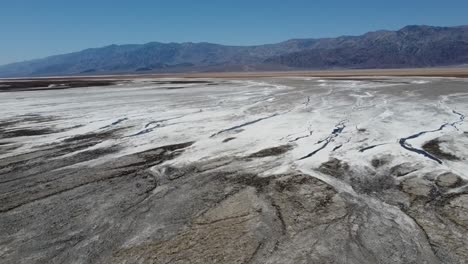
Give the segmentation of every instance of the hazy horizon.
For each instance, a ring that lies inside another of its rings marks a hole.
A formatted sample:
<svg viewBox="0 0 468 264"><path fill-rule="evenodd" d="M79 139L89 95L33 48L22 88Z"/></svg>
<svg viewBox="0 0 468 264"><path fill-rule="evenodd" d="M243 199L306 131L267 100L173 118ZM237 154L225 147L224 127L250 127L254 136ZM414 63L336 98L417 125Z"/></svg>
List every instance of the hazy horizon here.
<svg viewBox="0 0 468 264"><path fill-rule="evenodd" d="M37 1L23 0L1 4L4 14L0 19L0 30L9 37L0 42L0 65L6 64L115 44L142 44L150 42L205 42L241 46L274 43L297 38L314 38L335 37L343 35L360 35L370 31L383 30L396 30L408 25L456 26L468 24L466 17L468 3L464 1L452 1L450 5L437 1L427 1L422 5L399 0L390 2L362 0L358 5L343 1L318 1L312 2L300 0L287 3L280 1L257 1L253 3L244 0L233 3L224 3L217 1L192 2L183 0L166 3L159 1L139 1L135 4L124 1L102 1L98 3L88 0L64 3L56 0Z"/></svg>
<svg viewBox="0 0 468 264"><path fill-rule="evenodd" d="M24 62L37 59L41 59L53 56L66 54L71 53L80 52L84 50L96 48L102 48L114 45L120 46L129 45L143 45L153 43L161 43L166 44L173 43L177 43L181 44L186 43L206 43L223 45L230 46L250 46L263 45L274 44L291 40L298 39L311 39L330 38L334 38L344 36L359 36L370 32L383 31L395 31L400 29L406 26L412 26L410 25L406 25L402 27L394 29L378 29L364 32L360 34L344 34L335 36L321 37L295 37L277 41L275 42L261 43L247 44L225 43L216 42L200 41L195 42L195 41L178 42L174 41L168 41L164 42L155 40L146 42L138 43L109 43L104 45L92 47L85 47L78 50L73 50L66 52L64 52L26 59L25 60L9 62L5 63L0 63L0 66ZM420 26L445 27L438 25L416 25ZM448 27L468 26L468 25L461 25L445 26Z"/></svg>

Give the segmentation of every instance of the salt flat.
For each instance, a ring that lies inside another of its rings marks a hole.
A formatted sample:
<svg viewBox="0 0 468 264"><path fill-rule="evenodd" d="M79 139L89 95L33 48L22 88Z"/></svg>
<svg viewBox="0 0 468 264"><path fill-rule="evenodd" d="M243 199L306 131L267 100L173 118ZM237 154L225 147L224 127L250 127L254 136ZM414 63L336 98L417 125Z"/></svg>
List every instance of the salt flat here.
<svg viewBox="0 0 468 264"><path fill-rule="evenodd" d="M279 77L275 78L229 79L149 79L121 80L111 86L34 90L8 91L0 93L0 254L5 263L336 263L468 263L468 243L466 239L468 224L468 124L464 121L468 108L468 80L459 78L411 77L363 77L349 78Z"/></svg>

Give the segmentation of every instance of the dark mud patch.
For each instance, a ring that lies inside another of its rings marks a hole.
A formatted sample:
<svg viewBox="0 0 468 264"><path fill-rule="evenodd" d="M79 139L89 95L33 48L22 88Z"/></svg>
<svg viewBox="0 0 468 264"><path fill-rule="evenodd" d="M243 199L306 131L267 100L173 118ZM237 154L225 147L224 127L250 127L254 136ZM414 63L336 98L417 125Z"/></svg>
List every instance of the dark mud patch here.
<svg viewBox="0 0 468 264"><path fill-rule="evenodd" d="M275 177L271 176L272 177L259 177L258 175L249 173L243 173L245 174L235 175L235 177L229 177L228 180L236 184L240 184L240 185L253 187L258 191L263 191L272 181Z"/></svg>
<svg viewBox="0 0 468 264"><path fill-rule="evenodd" d="M19 124L24 123L33 124L37 124L49 122L57 120L57 117L53 116L47 116L32 114L29 114L25 115L20 115L16 116L0 121L0 132L5 129L8 128L17 126Z"/></svg>
<svg viewBox="0 0 468 264"><path fill-rule="evenodd" d="M93 132L82 134L77 135L64 139L63 142L70 143L70 142L85 141L97 141L95 140L101 141L109 139L115 138L118 133L127 128L117 128L119 129L108 130L110 131L98 132Z"/></svg>
<svg viewBox="0 0 468 264"><path fill-rule="evenodd" d="M347 163L335 158L333 158L323 163L319 166L318 171L319 171L323 173L337 178L342 179L347 172L348 172L350 168L348 164Z"/></svg>
<svg viewBox="0 0 468 264"><path fill-rule="evenodd" d="M28 127L12 129L0 129L0 139L5 138L27 137L38 136L46 135L50 134L66 132L67 131L81 126L73 126L75 127L71 127L59 129L47 127L33 127Z"/></svg>
<svg viewBox="0 0 468 264"><path fill-rule="evenodd" d="M396 178L386 173L377 173L371 169L367 169L360 172L352 172L346 176L349 178L347 180L353 188L358 193L371 194L381 193L387 190L394 189L397 187Z"/></svg>
<svg viewBox="0 0 468 264"><path fill-rule="evenodd" d="M247 158L261 158L266 157L277 156L285 153L291 150L292 148L292 146L288 145L283 145L281 146L264 149L247 156Z"/></svg>
<svg viewBox="0 0 468 264"><path fill-rule="evenodd" d="M24 186L21 188L12 188L12 197L3 197L2 201L3 203L0 209L0 213L6 212L27 204L51 197L89 184L101 181L111 176L97 170L90 174L86 174L87 168L81 169L83 172L81 175L76 173L81 170L75 170L75 173L69 173L62 171L53 172L60 168L66 171L65 167L83 162L89 161L106 155L118 152L120 148L116 146L111 147L94 149L82 152L72 156L57 160L45 161L44 160L27 169L23 170L20 174L14 173L10 173L3 177L1 183L7 186ZM48 188L44 188L43 183L47 183Z"/></svg>
<svg viewBox="0 0 468 264"><path fill-rule="evenodd" d="M19 148L23 145L22 144L18 144L13 142L0 142L0 154L5 154L9 153L9 152Z"/></svg>
<svg viewBox="0 0 468 264"><path fill-rule="evenodd" d="M441 188L455 188L463 186L465 182L460 176L455 174L451 172L447 172L442 174L438 175L435 181L436 185Z"/></svg>
<svg viewBox="0 0 468 264"><path fill-rule="evenodd" d="M427 152L430 153L440 159L449 160L460 160L460 158L450 153L444 152L440 147L440 143L444 142L438 139L434 139L424 144L422 148Z"/></svg>
<svg viewBox="0 0 468 264"><path fill-rule="evenodd" d="M111 147L94 148L96 149L87 150L79 152L68 157L62 159L71 165L100 158L101 157L119 152L121 148L117 146L109 146Z"/></svg>
<svg viewBox="0 0 468 264"><path fill-rule="evenodd" d="M413 178L407 179L401 182L399 185L400 190L404 192L410 196L414 201L414 199L427 200L425 201L433 200L440 197L440 193L441 194L434 183L424 178L415 177Z"/></svg>
<svg viewBox="0 0 468 264"><path fill-rule="evenodd" d="M389 161L385 159L377 158L373 158L375 159L372 159L371 163L372 167L377 168L379 168L387 164L388 164Z"/></svg>
<svg viewBox="0 0 468 264"><path fill-rule="evenodd" d="M353 171L347 163L335 158L331 158L329 161L322 163L318 169L318 171L336 178L349 183L354 190L359 193L369 194L376 193L381 193L386 190L391 189L396 187L395 178L390 175L386 174L379 174L375 172L375 170L368 168L358 171Z"/></svg>
<svg viewBox="0 0 468 264"><path fill-rule="evenodd" d="M102 142L103 141L89 141L87 142L81 142L78 144L63 145L58 147L55 152L54 152L50 155L51 159L53 157L58 157L72 153L84 150L93 147L98 144Z"/></svg>
<svg viewBox="0 0 468 264"><path fill-rule="evenodd" d="M280 193L287 191L293 191L297 190L297 186L311 183L319 180L309 176L301 174L284 174L272 175L265 177L261 177L256 174L252 173L246 173L224 172L223 175L223 179L228 181L232 183L239 184L245 186L253 187L259 192L265 192L267 187L272 187L276 191Z"/></svg>
<svg viewBox="0 0 468 264"><path fill-rule="evenodd" d="M1 131L0 138L12 138L19 137L38 136L43 135L56 133L58 131L48 128L24 128L20 129L14 129L5 131Z"/></svg>
<svg viewBox="0 0 468 264"><path fill-rule="evenodd" d="M389 79L383 79L365 78L325 78L326 80L337 81L351 81L370 82L374 83L393 84L413 84L409 81L397 81Z"/></svg>
<svg viewBox="0 0 468 264"><path fill-rule="evenodd" d="M234 137L230 137L225 139L221 142L223 143L226 143L235 139L237 138Z"/></svg>
<svg viewBox="0 0 468 264"><path fill-rule="evenodd" d="M0 121L0 132L6 128L14 126L16 126L16 125L21 123L21 121L19 120L3 120L5 121Z"/></svg>
<svg viewBox="0 0 468 264"><path fill-rule="evenodd" d="M152 83L163 85L178 84L210 84L214 83L210 81L196 80L175 80L173 81L153 81Z"/></svg>
<svg viewBox="0 0 468 264"><path fill-rule="evenodd" d="M94 160L107 155L116 153L122 149L118 146L103 147L86 150L99 142L94 141L90 142L85 141L78 144L61 146L56 148L38 151L6 158L0 160L0 184L27 179L35 178L44 176L49 178L48 174L58 169L84 162ZM132 173L149 168L162 162L173 158L181 154L184 148L190 146L193 142L164 146L115 159L105 164L103 170L109 169L114 170L122 169L127 172ZM81 151L70 155L64 156L77 151Z"/></svg>
<svg viewBox="0 0 468 264"><path fill-rule="evenodd" d="M116 84L116 81L108 80L69 80L51 79L47 80L29 80L7 81L0 81L0 92L7 92L26 91L49 90L65 89L96 86L108 86Z"/></svg>
<svg viewBox="0 0 468 264"><path fill-rule="evenodd" d="M19 155L0 160L0 175L3 175L0 179L0 184L38 177L41 177L42 174L46 174L55 170L80 163L94 160L107 155L116 153L122 149L117 146L98 148L85 150L93 145L82 145L66 148L59 148L55 150L37 151L33 157L28 157L28 155ZM82 151L64 157L65 154L69 154L80 150Z"/></svg>
<svg viewBox="0 0 468 264"><path fill-rule="evenodd" d="M402 177L419 170L419 167L414 165L414 164L407 162L409 163L405 163L399 164L395 166L390 169L390 174L396 177Z"/></svg>
<svg viewBox="0 0 468 264"><path fill-rule="evenodd" d="M57 120L57 117L51 116L45 116L33 114L26 115L20 115L7 119L0 121L0 138L10 138L28 136L36 136L55 133L60 132L60 131L53 129L50 125L42 124L56 120ZM40 127L31 127L31 125L36 125L41 123Z"/></svg>
<svg viewBox="0 0 468 264"><path fill-rule="evenodd" d="M198 167L194 165L187 165L189 166L179 167L169 166L165 166L163 172L167 179L171 181L175 180L187 175L192 175L192 174L200 172Z"/></svg>
<svg viewBox="0 0 468 264"><path fill-rule="evenodd" d="M8 81L0 82L0 92L7 92L26 91L49 90L65 89L74 88L96 86L108 86L116 84L116 81L108 80L51 80L28 80Z"/></svg>
<svg viewBox="0 0 468 264"><path fill-rule="evenodd" d="M67 138L63 141L43 146L37 150L15 156L9 157L4 159L0 159L0 173L7 173L19 175L28 174L28 170L32 170L39 171L47 166L54 167L66 166L84 161L91 160L106 154L106 149L89 149L104 141L113 138L119 129L114 129L114 130L98 133L90 133ZM108 150L112 153L118 150L115 146ZM64 157L61 156L72 154L72 156Z"/></svg>
<svg viewBox="0 0 468 264"><path fill-rule="evenodd" d="M134 161L127 159L122 158L122 162L118 162L118 168L130 168L135 167L139 169L146 169L159 164L165 161L170 160L176 157L181 154L184 150L194 144L192 140L191 142L187 142L178 144L167 145L148 150L131 155L134 159Z"/></svg>

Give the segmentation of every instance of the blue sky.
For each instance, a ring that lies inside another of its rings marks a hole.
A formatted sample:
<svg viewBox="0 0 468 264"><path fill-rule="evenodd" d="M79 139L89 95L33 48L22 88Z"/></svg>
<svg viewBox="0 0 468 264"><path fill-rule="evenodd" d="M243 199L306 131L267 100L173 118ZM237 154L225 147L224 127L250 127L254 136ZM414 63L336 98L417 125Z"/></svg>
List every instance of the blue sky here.
<svg viewBox="0 0 468 264"><path fill-rule="evenodd" d="M462 0L405 0L363 0L359 1L343 0L316 1L312 0L190 0L152 0L5 0L0 2L0 64L2 64L75 51L91 47L97 47L113 44L144 43L152 41L169 42L211 42L224 44L243 45L273 43L292 38L308 38L331 37L342 35L355 35L378 29L397 29L409 24L422 24L448 26L468 24L468 0Z"/></svg>

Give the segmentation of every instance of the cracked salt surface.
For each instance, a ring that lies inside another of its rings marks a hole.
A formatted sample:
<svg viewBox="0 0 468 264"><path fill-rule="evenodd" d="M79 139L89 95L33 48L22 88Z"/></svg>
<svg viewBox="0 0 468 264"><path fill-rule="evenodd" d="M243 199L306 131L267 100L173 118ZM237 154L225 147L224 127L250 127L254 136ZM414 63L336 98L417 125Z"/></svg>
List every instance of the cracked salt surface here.
<svg viewBox="0 0 468 264"><path fill-rule="evenodd" d="M419 203L445 192L463 199L467 188L451 183L455 176L440 180L452 189L429 189L447 171L467 180L468 126L464 120L468 110L468 89L466 80L450 78L400 78L382 77L347 80L293 77L244 80L227 80L207 79L208 83L178 83L178 79L140 80L103 88L79 88L60 90L5 92L0 99L0 131L6 131L0 138L0 174L6 180L0 184L1 213L11 218L3 224L20 223L45 244L26 245L22 231L0 241L5 247L34 248L44 260L52 255L62 257L56 262L100 262L87 254L96 251L123 258L148 255L151 260L155 251L164 253L165 242L176 241L166 252L177 252L177 246L194 240L196 252L207 252L219 247L202 247L210 241L234 241L233 234L251 234L251 229L228 229L244 227L239 223L248 222L248 227L266 227L266 239L253 246L252 257L258 263L283 263L281 257L311 249L311 255L325 252L329 248L341 253L340 240L348 246L361 236L365 238L355 245L363 255L351 261L338 263L354 263L387 253L410 262L415 259L437 263L434 252L455 252L461 260L465 253L461 240L435 228L427 207L417 214ZM40 222L26 222L34 217L21 217L31 212L48 223L52 214L63 216L62 226L80 234L84 241L67 248L65 253L55 252L57 238L55 229ZM448 160L438 153L430 153L423 146L434 139L433 149L458 157ZM15 129L29 129L34 135L14 134ZM451 223L444 222L455 234L459 229ZM440 196L435 206L452 197ZM10 261L20 256L7 252ZM227 240L213 231L226 232ZM320 239L313 243L304 234ZM307 206L317 203L308 212ZM323 224L324 233L317 233ZM124 255L112 255L116 250ZM118 231L111 223L118 223ZM444 235L450 239L439 241ZM289 234L281 239L278 234Z"/></svg>
<svg viewBox="0 0 468 264"><path fill-rule="evenodd" d="M463 114L468 112L467 104L457 99L468 95L461 86L455 94L446 94L438 87L452 83L457 87L464 85L456 79L428 78L388 78L384 81L369 79L348 81L307 78L278 78L269 79L224 82L214 86L199 84L186 85L197 89L166 90L167 85L149 84L144 80L104 89L82 88L54 91L37 91L2 94L0 114L6 116L34 113L41 115L58 115L62 117L60 127L81 126L68 131L31 138L19 138L12 141L21 142L24 146L2 156L10 156L29 151L39 145L53 142L65 137L113 127L125 127L126 131L121 137L113 139L115 144L120 144L123 148L116 156L133 153L161 145L191 140L197 142L188 153L175 161L181 163L221 154L240 155L254 149L265 148L281 144L280 139L287 138L296 145L291 154L291 160L309 159L308 163L313 166L325 161L332 155L345 160L363 160L379 151L389 153L404 160L408 159L434 166L431 162L425 160L424 156L441 164L442 161L430 154L417 155L423 142L435 137L448 134L456 136L467 130ZM226 144L219 144L220 139L235 133L237 139ZM459 174L462 164L455 166ZM353 127L359 127L364 133L357 131ZM460 119L454 122L456 115ZM371 148L373 153L367 154Z"/></svg>

